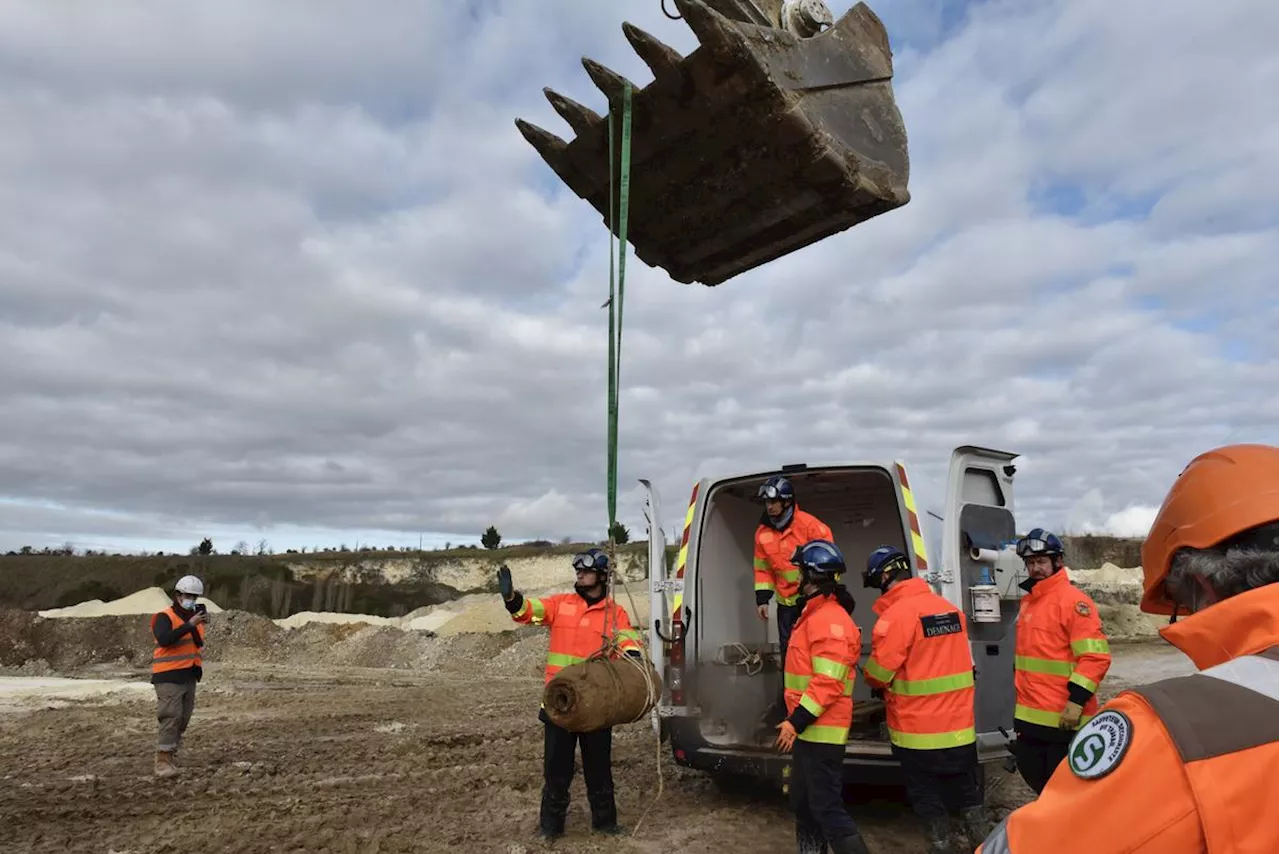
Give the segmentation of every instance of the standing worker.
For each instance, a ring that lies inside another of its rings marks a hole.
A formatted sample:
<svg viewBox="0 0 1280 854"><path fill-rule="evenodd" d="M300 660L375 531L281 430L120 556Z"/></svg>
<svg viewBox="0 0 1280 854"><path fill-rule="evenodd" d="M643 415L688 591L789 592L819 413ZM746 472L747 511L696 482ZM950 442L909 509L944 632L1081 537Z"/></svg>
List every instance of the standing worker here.
<svg viewBox="0 0 1280 854"><path fill-rule="evenodd" d="M792 485L786 477L772 476L758 489L757 497L764 502L764 510L754 536L754 556L753 561L755 598L759 620L768 621L768 601L776 596L777 627L779 643L779 666L785 665L789 640L793 627L801 612L799 604L800 571L792 565L791 560L797 549L804 544L815 540L834 541L831 529L816 517L797 506ZM766 726L772 726L784 715L785 699L781 692L774 707L765 714Z"/></svg>
<svg viewBox="0 0 1280 854"><path fill-rule="evenodd" d="M950 810L961 812L969 845L979 845L990 829L986 819L976 743L974 703L974 669L964 612L933 591L924 579L912 576L910 561L900 549L883 545L869 554L863 586L882 591L872 609L879 615L872 631L872 647L864 672L868 683L884 693L891 747L903 770L908 797L917 816L925 823L931 852L950 852Z"/></svg>
<svg viewBox="0 0 1280 854"><path fill-rule="evenodd" d="M505 564L498 569L499 588L506 608L516 623L550 626L549 651L544 673L544 686L563 668L586 660L604 650L615 659L618 653L643 657L639 633L633 628L627 611L608 594L609 558L601 549L593 548L575 555L571 561L576 574L574 591L540 599L528 599L513 587L511 572ZM540 834L548 839L563 836L570 799L570 787L574 774L576 745L581 744L582 765L593 830L605 833L619 834L611 766L612 727L585 733L574 733L553 723L541 707L538 718L544 723L544 781L540 812Z"/></svg>
<svg viewBox="0 0 1280 854"><path fill-rule="evenodd" d="M787 717L778 727L776 746L785 753L795 750L790 781L790 801L796 815L796 837L798 854L824 854L829 844L834 854L870 854L857 826L845 810L842 799L844 758L853 712L852 692L861 648L861 633L851 617L856 602L839 580L846 567L841 551L828 540L814 540L797 549L793 561L801 573L802 611L794 629L785 664L785 694Z"/></svg>
<svg viewBox="0 0 1280 854"><path fill-rule="evenodd" d="M1079 726L1089 721L1097 709L1096 692L1111 664L1110 650L1096 606L1090 596L1072 584L1065 569L1063 546L1057 536L1038 527L1019 540L1015 548L1030 577L1019 585L1028 593L1022 598L1016 625L1015 666L1015 730L1017 737L1013 750L1019 771L1029 787L1039 794L1067 753L1067 747Z"/></svg>
<svg viewBox="0 0 1280 854"><path fill-rule="evenodd" d="M1147 613L1172 615L1160 634L1189 657L1201 672L1165 680L1117 695L1074 737L1064 768L1054 775L1038 800L1007 815L978 850L979 854L1037 854L1063 845L1080 852L1122 851L1131 854L1268 854L1279 850L1280 755L1277 748L1280 618L1278 558L1280 451L1276 446L1246 444L1222 447L1197 456L1181 473L1164 500L1141 550L1145 589L1140 608Z"/></svg>
<svg viewBox="0 0 1280 854"><path fill-rule="evenodd" d="M207 609L196 601L204 592L202 581L193 575L186 575L179 579L172 595L172 605L151 617L150 624L155 642L151 667L151 682L156 693L159 730L154 772L157 777L171 777L180 773L174 762L193 712L197 682L201 681Z"/></svg>

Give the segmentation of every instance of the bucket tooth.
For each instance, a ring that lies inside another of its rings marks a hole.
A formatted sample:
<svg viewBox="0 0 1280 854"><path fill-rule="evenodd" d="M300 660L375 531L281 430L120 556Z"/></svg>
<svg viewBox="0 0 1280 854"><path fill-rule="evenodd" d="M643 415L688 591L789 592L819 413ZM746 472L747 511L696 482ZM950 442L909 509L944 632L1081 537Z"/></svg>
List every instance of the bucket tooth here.
<svg viewBox="0 0 1280 854"><path fill-rule="evenodd" d="M736 27L732 21L700 0L673 0L679 12L701 43L714 53L722 55L733 51L745 44L746 38L742 31Z"/></svg>
<svg viewBox="0 0 1280 854"><path fill-rule="evenodd" d="M570 126L579 137L590 128L598 124L601 120L601 116L589 108L547 87L543 90L546 97L554 109Z"/></svg>
<svg viewBox="0 0 1280 854"><path fill-rule="evenodd" d="M622 26L623 32L635 51L648 66L656 78L675 70L679 65L682 58L679 52L638 27L625 21Z"/></svg>
<svg viewBox="0 0 1280 854"><path fill-rule="evenodd" d="M630 82L621 75L593 60L583 57L582 63L589 76L595 84L612 104L616 101L621 99L625 85ZM633 93L638 91L638 87L631 83Z"/></svg>
<svg viewBox="0 0 1280 854"><path fill-rule="evenodd" d="M536 150L553 170L564 179L566 174L566 154L567 144L564 140L552 133L538 126L518 118L514 121L524 137Z"/></svg>

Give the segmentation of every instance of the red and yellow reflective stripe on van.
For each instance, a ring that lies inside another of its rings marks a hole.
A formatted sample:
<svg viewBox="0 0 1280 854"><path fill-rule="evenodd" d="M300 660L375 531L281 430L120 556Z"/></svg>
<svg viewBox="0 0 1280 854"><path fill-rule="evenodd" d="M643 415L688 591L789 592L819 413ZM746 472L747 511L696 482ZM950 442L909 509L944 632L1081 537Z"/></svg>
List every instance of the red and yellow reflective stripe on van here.
<svg viewBox="0 0 1280 854"><path fill-rule="evenodd" d="M695 482L692 491L685 518L680 549L678 553L675 576L676 580L683 580L687 564L688 550L689 541L699 489L699 483ZM677 591L673 598L673 618L678 620L683 600L683 591Z"/></svg>
<svg viewBox="0 0 1280 854"><path fill-rule="evenodd" d="M896 469L904 502L908 516L911 534L912 548L915 558L916 570L926 571L928 567L927 555L913 494L910 488L905 467L901 462L895 462Z"/></svg>

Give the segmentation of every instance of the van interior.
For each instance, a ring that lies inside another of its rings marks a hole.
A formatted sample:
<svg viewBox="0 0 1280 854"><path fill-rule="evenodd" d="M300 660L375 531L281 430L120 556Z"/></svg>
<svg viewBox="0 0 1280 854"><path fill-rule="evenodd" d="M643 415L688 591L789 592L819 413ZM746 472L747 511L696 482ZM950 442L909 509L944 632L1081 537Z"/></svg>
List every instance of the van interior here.
<svg viewBox="0 0 1280 854"><path fill-rule="evenodd" d="M692 694L701 711L702 737L721 747L770 747L776 735L772 721L764 721L768 708L782 692L782 663L779 659L775 602L771 599L767 624L759 619L755 604L752 567L755 530L764 510L755 496L764 476L718 482L707 494L710 503L696 542L696 611L690 628L695 642ZM857 602L853 617L862 632L861 667L868 659L875 616L872 607L880 591L862 587L862 572L868 552L881 545L894 545L910 554L894 479L883 467L865 466L814 469L785 474L793 483L798 508L812 513L828 525L850 568L843 581ZM879 752L887 749L883 702L873 699L860 670L854 686L855 718L850 733L850 749L860 746Z"/></svg>

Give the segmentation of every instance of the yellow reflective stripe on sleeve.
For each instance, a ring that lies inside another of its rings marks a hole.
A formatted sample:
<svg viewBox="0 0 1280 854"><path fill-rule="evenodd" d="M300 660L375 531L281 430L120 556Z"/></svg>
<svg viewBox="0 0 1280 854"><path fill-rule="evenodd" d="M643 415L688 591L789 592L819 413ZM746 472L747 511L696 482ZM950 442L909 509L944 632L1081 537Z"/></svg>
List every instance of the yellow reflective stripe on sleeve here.
<svg viewBox="0 0 1280 854"><path fill-rule="evenodd" d="M791 582L798 582L800 577L799 570L784 570L777 574L782 579Z"/></svg>
<svg viewBox="0 0 1280 854"><path fill-rule="evenodd" d="M1033 673L1066 677L1070 676L1073 670L1072 662L1037 658L1026 656L1015 656L1015 669Z"/></svg>
<svg viewBox="0 0 1280 854"><path fill-rule="evenodd" d="M1109 641L1103 639L1083 639L1070 642L1073 653L1079 655L1090 653L1110 653Z"/></svg>
<svg viewBox="0 0 1280 854"><path fill-rule="evenodd" d="M811 660L811 665L815 675L823 675L831 677L838 680L842 680L846 678L849 672L849 667L839 662L818 656L813 656Z"/></svg>
<svg viewBox="0 0 1280 854"><path fill-rule="evenodd" d="M973 727L955 731L939 733L908 733L889 729L891 743L897 746L910 749L942 749L970 744L976 742L976 733Z"/></svg>
<svg viewBox="0 0 1280 854"><path fill-rule="evenodd" d="M757 581L754 585L754 590L764 590L775 591L775 586L772 581L762 582Z"/></svg>
<svg viewBox="0 0 1280 854"><path fill-rule="evenodd" d="M545 608L541 601L536 599L532 600L526 599L526 604L531 605L533 613L533 618L535 622L543 622L545 619Z"/></svg>
<svg viewBox="0 0 1280 854"><path fill-rule="evenodd" d="M1069 679L1069 682L1079 685L1092 693L1096 693L1098 687L1097 683L1077 672L1073 672Z"/></svg>
<svg viewBox="0 0 1280 854"><path fill-rule="evenodd" d="M820 717L826 709L820 705L807 694L800 699L800 706L811 712L816 717Z"/></svg>
<svg viewBox="0 0 1280 854"><path fill-rule="evenodd" d="M799 593L797 592L796 594L786 597L779 595L776 597L776 601L780 604L785 605L795 605L799 599Z"/></svg>
<svg viewBox="0 0 1280 854"><path fill-rule="evenodd" d="M869 658L864 667L865 673L886 684L891 682L894 678L895 672L887 669L880 664L873 658Z"/></svg>
<svg viewBox="0 0 1280 854"><path fill-rule="evenodd" d="M585 657L582 657L558 653L549 653L547 657L547 664L552 666L561 667L566 667L586 661Z"/></svg>
<svg viewBox="0 0 1280 854"><path fill-rule="evenodd" d="M896 694L907 696L916 696L935 695L968 688L974 685L973 671L968 670L961 673L920 680L909 680L895 679L889 686L889 690Z"/></svg>
<svg viewBox="0 0 1280 854"><path fill-rule="evenodd" d="M786 673L784 676L784 684L786 689L802 692L806 690L810 681L810 677Z"/></svg>
<svg viewBox="0 0 1280 854"><path fill-rule="evenodd" d="M848 727L811 725L797 736L801 740L813 743L842 744L846 743L848 739Z"/></svg>
<svg viewBox="0 0 1280 854"><path fill-rule="evenodd" d="M1019 704L1015 706L1015 719L1022 720L1026 722L1051 727L1058 727L1061 721L1061 711L1054 712L1042 710ZM1081 715L1080 727L1092 719L1095 715Z"/></svg>
<svg viewBox="0 0 1280 854"><path fill-rule="evenodd" d="M768 560L763 558L753 558L753 570L759 570L766 571L770 569L770 565Z"/></svg>

